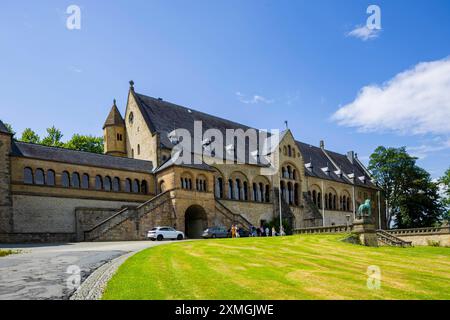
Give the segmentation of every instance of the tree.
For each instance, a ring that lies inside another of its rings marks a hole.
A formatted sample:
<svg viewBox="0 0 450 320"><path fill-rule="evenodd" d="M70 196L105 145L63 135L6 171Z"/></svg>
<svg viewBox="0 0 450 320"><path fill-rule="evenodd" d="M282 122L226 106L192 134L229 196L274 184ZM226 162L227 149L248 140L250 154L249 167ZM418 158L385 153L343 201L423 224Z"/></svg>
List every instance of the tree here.
<svg viewBox="0 0 450 320"><path fill-rule="evenodd" d="M442 202L446 209L446 211L444 215L444 219L449 220L450 220L450 166L445 173L444 174L444 175L439 181L443 187L443 191L444 193Z"/></svg>
<svg viewBox="0 0 450 320"><path fill-rule="evenodd" d="M39 144L40 142L40 137L32 130L33 129L27 128L23 131L21 138L20 137L20 141L25 142Z"/></svg>
<svg viewBox="0 0 450 320"><path fill-rule="evenodd" d="M103 138L99 137L95 137L90 135L84 135L74 134L71 139L65 145L65 147L70 149L83 151L97 153L103 153L104 149L103 144Z"/></svg>
<svg viewBox="0 0 450 320"><path fill-rule="evenodd" d="M9 133L10 133L14 136L16 133L13 129L11 125L8 123L4 123L5 126Z"/></svg>
<svg viewBox="0 0 450 320"><path fill-rule="evenodd" d="M407 153L405 147L397 148L386 148L380 145L370 157L369 168L378 184L382 189L386 200L388 209L386 213L387 225L390 226L394 221L394 226L400 228L426 227L434 224L439 221L442 216L443 209L439 199L438 185L432 181L429 173L416 165L416 159Z"/></svg>
<svg viewBox="0 0 450 320"><path fill-rule="evenodd" d="M65 146L64 145L64 144L61 140L63 136L63 135L59 129L56 129L53 125L51 128L47 128L46 130L47 132L47 136L43 138L41 144L48 146L61 147Z"/></svg>

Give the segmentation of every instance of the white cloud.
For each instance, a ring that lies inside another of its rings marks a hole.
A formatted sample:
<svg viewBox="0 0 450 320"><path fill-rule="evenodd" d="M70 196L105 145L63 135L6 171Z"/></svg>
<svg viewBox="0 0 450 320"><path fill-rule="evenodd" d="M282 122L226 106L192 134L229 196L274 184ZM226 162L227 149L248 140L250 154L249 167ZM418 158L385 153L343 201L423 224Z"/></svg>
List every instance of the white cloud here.
<svg viewBox="0 0 450 320"><path fill-rule="evenodd" d="M270 104L274 102L274 100L271 100L259 95L253 95L252 97L248 97L245 95L239 92L236 92L236 95L239 101L245 104L254 104L261 103Z"/></svg>
<svg viewBox="0 0 450 320"><path fill-rule="evenodd" d="M82 71L82 70L74 66L70 66L69 69L71 71L77 73L81 73Z"/></svg>
<svg viewBox="0 0 450 320"><path fill-rule="evenodd" d="M418 146L407 147L407 151L413 156L416 157L421 160L425 158L431 153L442 151L450 148L450 139L446 141L442 141L438 143L427 144L423 144Z"/></svg>
<svg viewBox="0 0 450 320"><path fill-rule="evenodd" d="M358 38L364 41L374 39L378 37L381 31L380 29L370 29L366 26L356 26L353 30L347 33L345 36Z"/></svg>
<svg viewBox="0 0 450 320"><path fill-rule="evenodd" d="M450 57L441 60L419 63L411 69L398 74L392 79L381 85L370 85L362 88L354 101L341 107L332 115L331 119L344 126L355 127L361 131L370 132L394 132L402 134L430 134L446 136L450 135Z"/></svg>

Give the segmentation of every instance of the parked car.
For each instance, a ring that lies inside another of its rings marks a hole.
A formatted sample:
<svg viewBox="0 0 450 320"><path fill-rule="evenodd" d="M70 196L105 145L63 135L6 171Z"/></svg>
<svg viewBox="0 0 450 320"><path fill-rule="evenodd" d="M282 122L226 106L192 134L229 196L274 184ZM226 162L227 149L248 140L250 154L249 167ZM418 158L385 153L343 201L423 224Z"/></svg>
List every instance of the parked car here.
<svg viewBox="0 0 450 320"><path fill-rule="evenodd" d="M162 226L164 227L156 227L151 230L147 232L147 238L151 239L152 241L156 240L161 241L165 239L178 240L183 240L185 237L184 233L180 231L178 231L171 227L166 227Z"/></svg>
<svg viewBox="0 0 450 320"><path fill-rule="evenodd" d="M207 238L227 238L228 234L228 231L223 227L210 227L207 229L203 231L202 237L206 239Z"/></svg>
<svg viewBox="0 0 450 320"><path fill-rule="evenodd" d="M249 231L245 230L241 228L238 229L239 237L249 237L250 235ZM232 234L231 236L231 230L230 228L227 232L227 237L231 238Z"/></svg>

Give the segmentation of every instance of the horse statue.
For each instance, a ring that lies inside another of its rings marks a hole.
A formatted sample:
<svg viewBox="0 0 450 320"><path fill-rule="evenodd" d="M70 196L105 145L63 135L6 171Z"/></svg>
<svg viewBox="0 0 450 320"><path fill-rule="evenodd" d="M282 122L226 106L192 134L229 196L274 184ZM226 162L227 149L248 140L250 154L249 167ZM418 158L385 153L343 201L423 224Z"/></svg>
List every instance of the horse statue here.
<svg viewBox="0 0 450 320"><path fill-rule="evenodd" d="M360 205L357 212L357 216L360 217L366 216L370 217L371 215L371 203L370 199L366 199L364 203Z"/></svg>

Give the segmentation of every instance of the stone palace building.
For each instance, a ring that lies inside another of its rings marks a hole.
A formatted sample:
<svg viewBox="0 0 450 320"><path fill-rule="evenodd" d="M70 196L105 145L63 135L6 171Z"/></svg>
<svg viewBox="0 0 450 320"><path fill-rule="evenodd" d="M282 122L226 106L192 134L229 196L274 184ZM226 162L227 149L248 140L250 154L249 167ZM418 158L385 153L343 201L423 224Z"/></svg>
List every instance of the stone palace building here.
<svg viewBox="0 0 450 320"><path fill-rule="evenodd" d="M155 226L163 225L172 226L185 232L189 238L198 238L205 227L219 225L228 227L235 222L245 229L252 225L258 227L279 217L280 212L291 228L352 224L358 205L370 198L377 226L384 226L383 200L369 173L353 151L343 154L327 150L322 141L318 147L295 140L291 131L287 129L282 133L279 145L279 173L268 177L261 174L261 165L244 163L206 164L177 164L170 158L174 144L167 135L177 127L193 131L193 121L202 121L204 129L215 128L221 131L228 129L249 129L249 127L135 92L131 81L124 118L114 103L104 125L105 155L90 153L15 141L4 125L0 120L0 242L37 241L42 242L128 240L144 239L147 231Z"/></svg>

